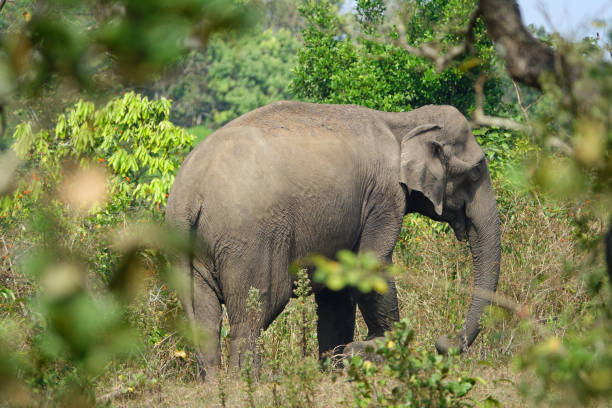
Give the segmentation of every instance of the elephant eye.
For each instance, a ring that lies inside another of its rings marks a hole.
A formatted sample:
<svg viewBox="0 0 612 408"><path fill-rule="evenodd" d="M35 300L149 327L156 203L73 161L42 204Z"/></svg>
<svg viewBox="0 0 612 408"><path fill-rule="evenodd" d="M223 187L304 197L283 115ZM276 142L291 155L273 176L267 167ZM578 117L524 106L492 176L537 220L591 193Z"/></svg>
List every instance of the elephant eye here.
<svg viewBox="0 0 612 408"><path fill-rule="evenodd" d="M432 142L434 143L431 143L432 152L433 156L437 157L441 159L444 157L442 145L436 142Z"/></svg>

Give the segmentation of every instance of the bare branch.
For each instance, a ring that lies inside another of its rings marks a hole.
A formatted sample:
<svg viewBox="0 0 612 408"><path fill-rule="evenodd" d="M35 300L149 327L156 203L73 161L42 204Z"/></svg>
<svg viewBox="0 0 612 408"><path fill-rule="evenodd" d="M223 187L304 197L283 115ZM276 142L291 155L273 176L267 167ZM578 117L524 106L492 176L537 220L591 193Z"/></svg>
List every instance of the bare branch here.
<svg viewBox="0 0 612 408"><path fill-rule="evenodd" d="M526 109L522 104L522 100L520 90L516 81L512 80L512 82L514 86L517 97L518 106L522 112L525 119L527 122L529 119L528 114Z"/></svg>
<svg viewBox="0 0 612 408"><path fill-rule="evenodd" d="M481 75L474 84L475 96L475 108L472 117L472 124L477 127L480 126L493 126L505 128L513 130L524 131L528 130L528 127L520 123L510 119L485 115L483 106L484 104L484 93L483 88L487 78L485 75Z"/></svg>
<svg viewBox="0 0 612 408"><path fill-rule="evenodd" d="M574 152L575 153L573 149L570 145L559 138L555 136L553 137L549 137L547 142L549 147L556 149L563 153L569 157L570 157L574 156Z"/></svg>
<svg viewBox="0 0 612 408"><path fill-rule="evenodd" d="M466 28L457 33L465 39L447 51L442 53L440 44L435 42L424 43L416 47L409 45L406 40L406 31L403 23L398 24L399 38L396 42L397 45L403 48L411 54L421 57L429 59L434 62L437 71L440 72L444 70L454 63L456 58L465 52L472 49L473 43L473 30L480 13L478 6L472 13L468 24Z"/></svg>
<svg viewBox="0 0 612 408"><path fill-rule="evenodd" d="M8 0L0 0L0 11L2 10L5 5L7 1Z"/></svg>

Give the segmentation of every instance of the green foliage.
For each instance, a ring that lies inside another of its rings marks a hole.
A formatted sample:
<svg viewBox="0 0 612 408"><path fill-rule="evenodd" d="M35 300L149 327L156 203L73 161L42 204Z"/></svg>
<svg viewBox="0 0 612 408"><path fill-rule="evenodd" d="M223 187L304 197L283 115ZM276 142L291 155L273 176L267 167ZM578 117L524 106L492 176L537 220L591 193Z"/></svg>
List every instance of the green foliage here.
<svg viewBox="0 0 612 408"><path fill-rule="evenodd" d="M253 364L253 355L252 351L248 350L245 353L247 354L245 358L245 364L240 374L242 379L245 383L245 388L247 396L247 406L250 408L256 408L254 393L255 395L256 388L256 382Z"/></svg>
<svg viewBox="0 0 612 408"><path fill-rule="evenodd" d="M432 62L408 53L395 42L400 34L395 27L387 34L380 34L384 24L386 7L383 1L357 1L357 19L360 28L353 38L340 30L344 23L328 1L305 1L300 10L308 24L303 32L304 46L298 54L292 89L300 97L317 102L330 103L351 103L386 111L403 111L429 104L451 104L465 113L473 109L474 102L472 88L479 73L492 73L494 61L493 46L484 34L484 25L479 21L474 30L476 56L467 55L456 64L439 73ZM454 27L466 25L474 5L473 1L411 1L406 3L406 7L411 9L412 15L407 22L407 40L410 45L416 46L434 39L433 27L440 22L453 21ZM489 110L499 110L503 108L499 81L494 80L489 83L487 91ZM460 34L448 33L440 39L445 49L461 40Z"/></svg>
<svg viewBox="0 0 612 408"><path fill-rule="evenodd" d="M538 184L564 197L587 193L610 194L612 182L612 116L609 111L612 91L612 66L604 49L593 45L589 40L573 45L560 42L557 46L575 66L580 76L566 83L557 83L551 77L545 82L545 103L540 106L534 119L536 136L542 144L549 143L559 148L560 152L544 156L538 164L535 180ZM569 153L570 160L556 160L560 153Z"/></svg>
<svg viewBox="0 0 612 408"><path fill-rule="evenodd" d="M347 286L358 288L362 292L366 293L373 290L379 293L383 293L388 290L388 286L385 274L392 274L396 273L396 268L392 265L385 265L378 259L374 253L368 252L357 254L347 250L340 250L337 255L337 261L333 261L321 256L312 256L311 259L316 268L313 278L314 282L323 283L329 288L333 290L340 290Z"/></svg>
<svg viewBox="0 0 612 408"><path fill-rule="evenodd" d="M517 182L522 180L516 180L518 171L520 171L525 164L525 159L530 157L540 150L529 138L525 133L496 128L483 128L472 129L477 141L484 151L486 156L490 173L493 180L506 183L516 182L510 188L517 188ZM503 194L503 190L499 193Z"/></svg>
<svg viewBox="0 0 612 408"><path fill-rule="evenodd" d="M58 228L53 214L43 213L46 222L40 225L39 232L43 238L36 251L32 251L28 260L20 269L31 281L36 283L37 291L23 306L31 317L15 319L16 315L4 310L0 314L0 359L6 363L0 370L0 396L11 405L37 405L46 400L54 405L63 406L71 405L88 406L96 403L91 381L106 369L109 361L130 356L140 349L140 339L133 327L124 320L124 303L118 294L125 288L118 286L112 289L100 287L95 296L87 287L87 271L80 262L79 250L64 245L63 241L57 239ZM117 268L117 275L130 274L134 266L126 264L125 268ZM20 345L12 343L19 338Z"/></svg>
<svg viewBox="0 0 612 408"><path fill-rule="evenodd" d="M282 29L291 31L293 35L298 34L302 24L300 16L297 9L301 0L249 0L249 4L260 12L262 16L259 23L266 29L271 29L275 31Z"/></svg>
<svg viewBox="0 0 612 408"><path fill-rule="evenodd" d="M537 382L528 384L521 384L521 389L523 393L535 398L538 402L543 402L565 406L587 406L598 401L608 401L612 394L612 346L609 340L612 334L609 326L595 328L579 335L573 333L562 340L555 336L551 337L530 349L528 353L518 359L519 366L524 369L529 368L533 369L537 377Z"/></svg>
<svg viewBox="0 0 612 408"><path fill-rule="evenodd" d="M30 178L24 177L19 182L19 187L12 197L1 197L1 215L17 216L25 206L34 204L39 199L44 190L49 191L65 180L63 176L67 163L77 163L81 166L103 166L108 173L108 180L111 196L104 212L107 217L116 212L139 207L158 208L166 203L166 198L185 151L192 145L193 136L169 122L170 101L163 99L152 101L130 92L121 97L113 100L97 111L92 103L81 100L65 113L59 116L54 130L44 130L34 133L28 123L23 123L18 126L14 136L16 141L14 147L20 158L25 161L32 172Z"/></svg>
<svg viewBox="0 0 612 408"><path fill-rule="evenodd" d="M94 73L99 73L101 66L108 69L111 65L114 71L130 78L141 80L147 75L158 71L187 52L190 44L204 45L213 32L243 27L248 21L245 6L214 0L191 0L178 2L163 0L155 1L127 0L117 1L115 7L98 7L95 1L74 1L52 0L43 2L31 2L21 26L2 38L0 45L4 52L0 61L4 73L11 73L2 76L3 86L17 80L22 86L34 89L49 81L56 74L74 79L84 85L89 84ZM108 64L107 55L115 57L115 64ZM0 89L13 89L13 84ZM13 8L9 3L5 8Z"/></svg>
<svg viewBox="0 0 612 408"><path fill-rule="evenodd" d="M260 342L260 348L264 362L264 368L261 378L270 387L271 400L266 406L283 407L309 407L316 406L318 387L323 375L321 372L317 354L316 329L316 308L311 290L308 274L304 268L297 272L297 280L294 292L295 297L273 323L270 328L263 333Z"/></svg>
<svg viewBox="0 0 612 408"><path fill-rule="evenodd" d="M212 134L212 130L203 125L193 127L187 129L188 133L192 134L194 137L193 145L195 146L205 139L211 132Z"/></svg>
<svg viewBox="0 0 612 408"><path fill-rule="evenodd" d="M612 117L609 107L612 102L612 67L605 47L599 47L594 39L586 38L581 43L569 44L555 35L546 38L572 67L572 73L563 72L560 77L547 76L543 77L544 98L533 117L534 134L539 144L546 147L531 165L533 179L540 188L563 200L578 202L571 213L574 239L579 250L590 254L588 273L568 259L568 271L582 278L588 291L589 310L576 326L566 332L562 338L552 336L531 348L523 358L518 359L520 367L535 371L537 381L522 387L523 391L537 401L568 406L585 406L608 401L612 393L612 374L610 370L612 345L610 308L612 304L608 279L601 268L597 266L605 222L609 218L612 199ZM607 34L612 38L612 30Z"/></svg>
<svg viewBox="0 0 612 408"><path fill-rule="evenodd" d="M145 278L145 272L163 265L163 259L156 250L141 251L145 241L139 233L126 234L121 241L108 235L109 229L137 214L160 219L158 206L163 203L185 151L191 144L192 136L168 122L170 104L168 100L150 101L133 93L128 93L97 110L91 102L80 101L59 117L54 130L33 132L28 122L19 125L16 131L14 149L24 162L16 182L17 190L12 196L2 196L2 239L10 239L20 247L20 255L26 259L15 265L17 272L26 277L33 287L22 304L34 318L23 320L22 334L27 338L24 362L10 365L6 384L17 384L19 391L11 400L48 401L58 405L92 405L95 401L91 380L107 369L109 361L130 358L147 343L146 337L155 344L164 333L159 325L141 331L125 317L129 302L134 299ZM147 245L154 246L173 238L151 230L146 233ZM140 375L126 382L129 389L150 384L149 378ZM3 324L14 324L15 314L12 308L3 308L0 318ZM5 396L11 393L3 388L0 392ZM95 294L89 290L91 286L97 287ZM7 301L12 292L6 289Z"/></svg>
<svg viewBox="0 0 612 408"><path fill-rule="evenodd" d="M180 75L163 86L163 92L175 101L172 116L173 121L184 126L191 126L202 123L211 128L216 128L244 113L266 104L291 97L288 88L291 78L290 72L298 46L298 42L287 29L262 31L258 28L239 38L232 38L216 36L212 38L205 53L194 53L184 60L176 70L182 71Z"/></svg>
<svg viewBox="0 0 612 408"><path fill-rule="evenodd" d="M294 294L297 298L296 311L299 315L301 319L300 329L301 345L301 350L302 358L306 358L308 351L308 333L315 329L312 320L309 315L308 304L307 298L311 291L311 283L306 269L301 269L297 275L297 284L294 290Z"/></svg>
<svg viewBox="0 0 612 408"><path fill-rule="evenodd" d="M477 382L485 382L479 378L463 377L453 378L458 368L452 357L445 357L424 349L415 349L413 345L414 333L405 319L396 324L393 330L386 333L385 340L378 345L376 353L382 360L379 366L359 356L353 356L348 365L348 377L353 382L354 402L357 407L381 406L386 407L453 407L474 406L466 396Z"/></svg>
<svg viewBox="0 0 612 408"><path fill-rule="evenodd" d="M296 361L291 365L284 365L282 384L285 390L285 394L286 406L293 408L299 408L303 407L308 408L314 407L317 399L317 391L318 381L321 377L320 366L316 358L310 356L303 359Z"/></svg>

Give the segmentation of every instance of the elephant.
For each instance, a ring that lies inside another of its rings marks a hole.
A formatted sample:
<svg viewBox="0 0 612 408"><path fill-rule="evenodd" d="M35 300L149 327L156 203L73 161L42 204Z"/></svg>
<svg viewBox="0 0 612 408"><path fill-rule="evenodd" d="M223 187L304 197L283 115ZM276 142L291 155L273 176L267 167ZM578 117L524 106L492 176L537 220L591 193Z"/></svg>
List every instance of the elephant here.
<svg viewBox="0 0 612 408"><path fill-rule="evenodd" d="M254 349L253 335L269 326L291 299L294 279L288 269L293 262L314 253L333 258L340 249L373 253L382 261L390 264L405 214L417 212L436 220L449 223L458 240L469 240L474 266L474 291L463 329L451 338L442 335L435 344L439 353L447 353L451 347L464 352L480 332L479 319L491 297L482 294L496 291L500 266L500 229L497 205L485 156L475 139L466 118L454 107L429 105L407 112L389 113L354 105L339 105L281 101L256 109L237 118L210 135L187 156L178 172L167 201L166 220L168 226L190 236L194 246L191 255L176 255L176 267L189 280L186 289L178 293L188 320L203 327L218 340L222 321L222 303L226 308L230 326L230 367L243 366L246 351ZM368 339L382 336L399 320L398 303L394 279L389 278L386 293L362 293L349 288L337 291L313 285L318 318L317 329L320 357L353 341L356 311L358 306L367 325ZM213 375L220 366L220 347L217 341L211 345L197 344L203 376ZM259 289L261 312L252 319L247 316L247 298L250 287Z"/></svg>

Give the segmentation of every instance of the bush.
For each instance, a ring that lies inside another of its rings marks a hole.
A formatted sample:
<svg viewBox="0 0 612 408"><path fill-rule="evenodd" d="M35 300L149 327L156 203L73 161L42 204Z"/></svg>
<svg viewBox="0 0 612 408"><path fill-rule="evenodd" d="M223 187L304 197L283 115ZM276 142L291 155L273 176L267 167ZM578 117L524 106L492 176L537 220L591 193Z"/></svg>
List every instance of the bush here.
<svg viewBox="0 0 612 408"><path fill-rule="evenodd" d="M138 319L126 319L134 309L129 307L144 283L150 284L152 274L163 271L164 261L158 249L173 238L152 227L118 237L112 233L114 228L127 226L134 217L161 220L161 208L185 151L191 144L192 136L168 122L170 101L151 101L129 92L97 111L92 103L81 101L58 118L55 130L34 132L28 124L21 124L16 131L14 148L24 162L16 183L18 189L13 195L2 197L2 241L8 240L7 256L14 261L0 272L12 278L9 285L0 287L1 304L0 315L0 344L7 345L0 350L0 359L6 362L0 368L0 394L14 404L24 401L26 405L49 403L60 405L92 405L96 402L92 379L108 369L108 362L124 360L148 343L142 337L164 336L161 324L138 331ZM20 344L15 344L10 337L21 338Z"/></svg>
<svg viewBox="0 0 612 408"><path fill-rule="evenodd" d="M379 366L359 356L353 356L348 364L348 377L353 383L355 407L367 407L373 405L387 407L452 407L473 406L466 397L476 382L484 382L481 378L460 376L453 378L458 368L452 357L444 357L432 351L416 348L411 344L414 338L414 331L410 329L408 321L402 320L396 324L393 330L386 333L385 340L380 341L375 353L383 359Z"/></svg>

